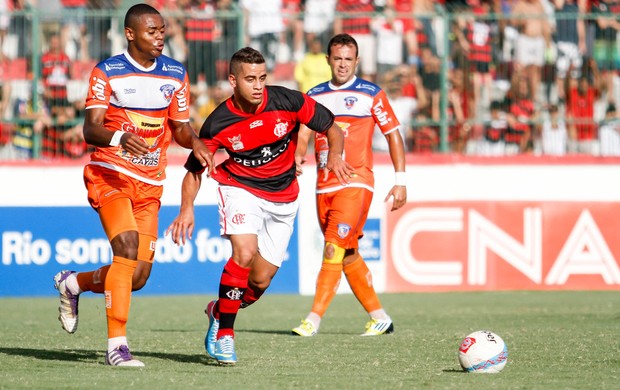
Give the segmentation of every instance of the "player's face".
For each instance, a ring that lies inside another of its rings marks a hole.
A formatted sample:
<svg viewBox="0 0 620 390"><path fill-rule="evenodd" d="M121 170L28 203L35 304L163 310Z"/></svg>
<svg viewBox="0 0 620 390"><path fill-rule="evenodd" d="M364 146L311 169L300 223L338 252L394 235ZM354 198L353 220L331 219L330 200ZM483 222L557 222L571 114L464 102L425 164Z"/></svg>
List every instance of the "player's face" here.
<svg viewBox="0 0 620 390"><path fill-rule="evenodd" d="M127 38L134 48L130 53L135 60L146 59L153 59L159 57L162 53L164 49L165 28L165 24L162 16L155 14L141 16L138 23L132 28L126 28L126 34ZM135 58L136 56L142 58Z"/></svg>
<svg viewBox="0 0 620 390"><path fill-rule="evenodd" d="M355 46L351 45L335 45L331 47L330 54L327 58L328 63L331 69L332 77L332 84L339 86L349 81L354 77L358 60Z"/></svg>
<svg viewBox="0 0 620 390"><path fill-rule="evenodd" d="M265 85L267 76L265 63L259 64L254 64L240 63L236 69L236 73L229 76L229 80L234 91L234 98L239 108L246 112L254 112L259 105L263 102Z"/></svg>

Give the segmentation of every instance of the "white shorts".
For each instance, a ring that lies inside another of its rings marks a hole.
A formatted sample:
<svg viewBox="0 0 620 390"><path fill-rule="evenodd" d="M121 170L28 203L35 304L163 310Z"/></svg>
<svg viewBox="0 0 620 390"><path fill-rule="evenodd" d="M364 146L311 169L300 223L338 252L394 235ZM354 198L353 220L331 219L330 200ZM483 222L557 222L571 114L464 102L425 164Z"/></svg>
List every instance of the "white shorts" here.
<svg viewBox="0 0 620 390"><path fill-rule="evenodd" d="M275 266L280 267L287 254L288 245L293 231L294 223L298 209L298 200L287 203L276 203L255 196L244 189L232 186L218 185L218 201L220 220L220 233L223 238L231 235L250 234L256 234L258 241L258 251L264 259Z"/></svg>
<svg viewBox="0 0 620 390"><path fill-rule="evenodd" d="M529 65L542 66L544 63L545 45L545 41L543 37L531 37L521 34L517 39L517 45L515 49L515 59L517 63L525 66Z"/></svg>

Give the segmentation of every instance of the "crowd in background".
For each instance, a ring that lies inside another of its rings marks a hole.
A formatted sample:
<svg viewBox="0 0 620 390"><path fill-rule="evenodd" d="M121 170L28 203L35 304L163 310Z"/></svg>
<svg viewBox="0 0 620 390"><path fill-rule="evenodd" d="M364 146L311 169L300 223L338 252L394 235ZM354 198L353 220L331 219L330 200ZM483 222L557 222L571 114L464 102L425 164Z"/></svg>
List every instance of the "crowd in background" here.
<svg viewBox="0 0 620 390"><path fill-rule="evenodd" d="M333 34L343 32L353 35L360 45L359 75L384 88L402 124L401 129L409 153L453 152L471 155L498 156L522 154L550 155L581 154L604 156L620 156L620 119L615 108L620 101L620 0L205 0L147 0L167 18L166 54L185 64L191 81L193 126L198 130L207 115L231 93L228 83L228 59L240 46L254 46L265 55L271 82L305 90L331 77L325 58L326 43ZM122 14L135 0L0 0L0 159L81 157L88 151L80 136L85 90L90 70L101 59L122 52L124 42ZM377 131L376 151L387 151L387 146Z"/></svg>

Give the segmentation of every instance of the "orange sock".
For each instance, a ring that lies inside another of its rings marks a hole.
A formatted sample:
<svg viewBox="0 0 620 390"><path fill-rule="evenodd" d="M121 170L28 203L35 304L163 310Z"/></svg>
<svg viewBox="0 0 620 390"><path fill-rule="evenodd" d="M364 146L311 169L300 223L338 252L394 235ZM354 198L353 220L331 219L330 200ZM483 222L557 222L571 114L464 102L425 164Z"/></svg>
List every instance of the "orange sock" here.
<svg viewBox="0 0 620 390"><path fill-rule="evenodd" d="M344 272L348 282L355 296L368 313L382 308L381 304L375 291L372 282L372 277L371 273L362 257L361 256L349 264L344 266Z"/></svg>
<svg viewBox="0 0 620 390"><path fill-rule="evenodd" d="M336 293L340 282L342 271L342 263L333 264L324 262L321 267L317 280L315 297L311 311L322 317L326 311Z"/></svg>
<svg viewBox="0 0 620 390"><path fill-rule="evenodd" d="M96 293L103 294L105 289L105 279L111 265L106 265L94 271L86 272L79 272L76 277L79 288L83 291L90 291Z"/></svg>
<svg viewBox="0 0 620 390"><path fill-rule="evenodd" d="M133 273L137 265L137 261L131 260L114 255L113 262L108 271L105 281L105 300L108 329L108 338L121 337L126 335L126 324L128 319L131 297Z"/></svg>

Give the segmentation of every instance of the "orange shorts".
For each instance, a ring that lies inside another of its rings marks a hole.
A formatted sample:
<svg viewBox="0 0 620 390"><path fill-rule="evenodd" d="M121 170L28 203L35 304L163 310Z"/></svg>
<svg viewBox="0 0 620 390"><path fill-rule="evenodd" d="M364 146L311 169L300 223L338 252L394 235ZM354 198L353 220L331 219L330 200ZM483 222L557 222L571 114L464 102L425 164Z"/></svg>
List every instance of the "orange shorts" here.
<svg viewBox="0 0 620 390"><path fill-rule="evenodd" d="M347 249L358 248L358 241L363 235L363 229L366 222L371 202L373 197L373 193L365 188L350 187L329 193L317 194L317 209L319 221L326 242L331 242L343 248Z"/></svg>
<svg viewBox="0 0 620 390"><path fill-rule="evenodd" d="M86 165L84 169L84 180L88 193L88 200L90 204L99 214L105 232L110 241L120 233L133 230L138 231L140 240L137 259L152 262L154 257L155 245L158 235L158 214L161 204L160 200L163 193L163 186L154 186L109 169L92 165Z"/></svg>

